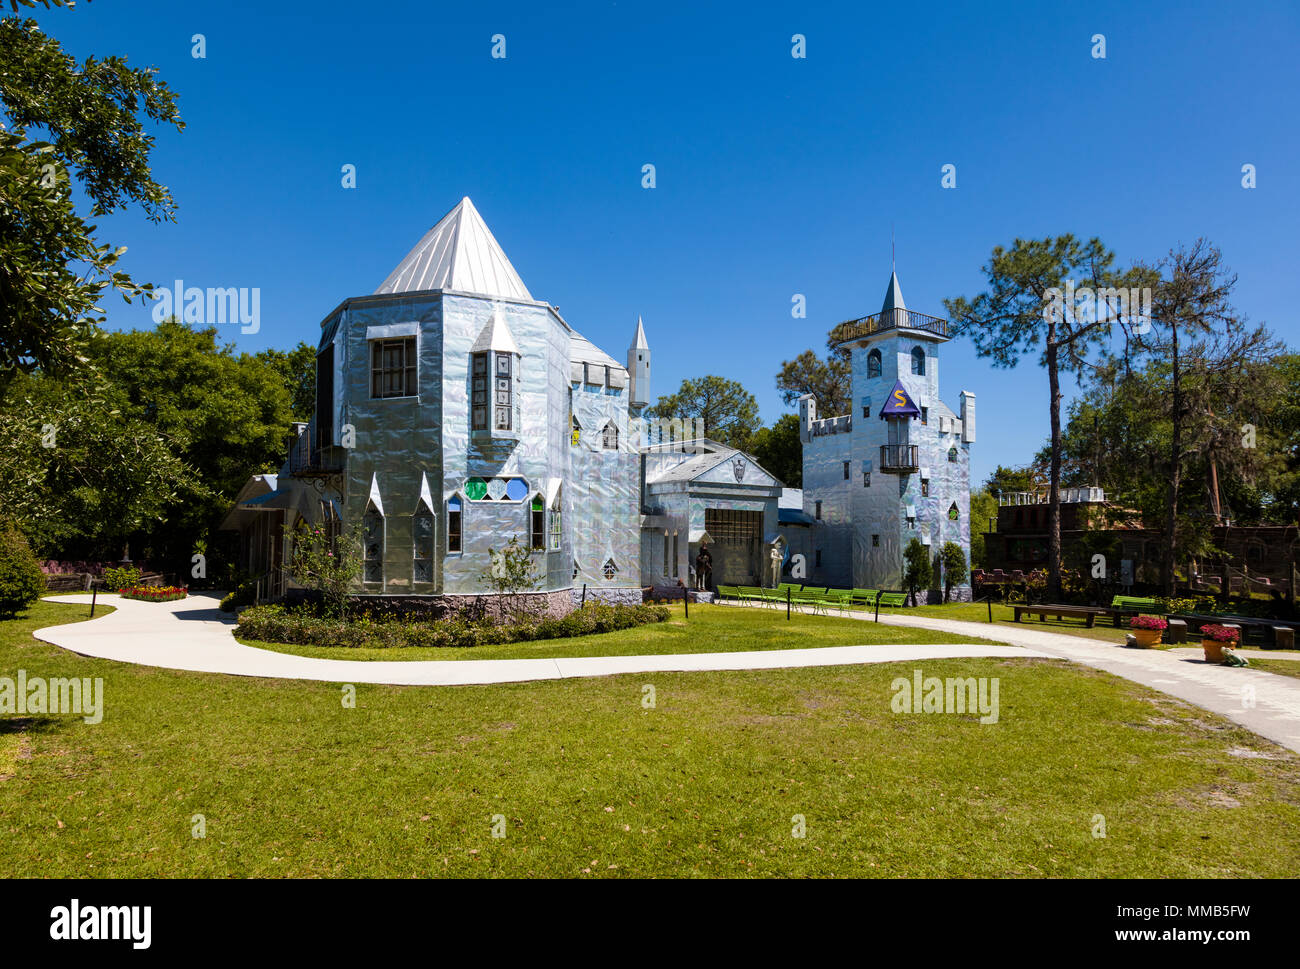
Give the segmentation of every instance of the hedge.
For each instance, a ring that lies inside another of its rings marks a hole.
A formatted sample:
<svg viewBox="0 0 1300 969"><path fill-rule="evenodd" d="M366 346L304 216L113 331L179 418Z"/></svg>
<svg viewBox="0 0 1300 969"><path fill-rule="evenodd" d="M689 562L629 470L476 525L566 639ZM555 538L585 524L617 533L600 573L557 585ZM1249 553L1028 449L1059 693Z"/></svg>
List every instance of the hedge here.
<svg viewBox="0 0 1300 969"><path fill-rule="evenodd" d="M291 608L280 605L264 605L247 608L240 615L236 631L241 637L258 641L302 645L353 648L464 647L563 638L610 632L668 620L670 612L667 608L647 605L617 606L594 604L561 618L549 618L501 625L457 619L434 621L373 620L368 616L343 620L323 617L308 607Z"/></svg>

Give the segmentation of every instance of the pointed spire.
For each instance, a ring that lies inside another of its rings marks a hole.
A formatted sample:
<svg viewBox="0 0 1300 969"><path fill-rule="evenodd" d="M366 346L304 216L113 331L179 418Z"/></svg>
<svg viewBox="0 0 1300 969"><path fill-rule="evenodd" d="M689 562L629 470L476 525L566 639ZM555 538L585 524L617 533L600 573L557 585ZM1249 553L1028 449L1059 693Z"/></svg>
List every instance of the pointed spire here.
<svg viewBox="0 0 1300 969"><path fill-rule="evenodd" d="M503 317L500 305L494 306L493 316L482 329L471 348L470 353L490 351L506 352L518 355L519 351L511 333Z"/></svg>
<svg viewBox="0 0 1300 969"><path fill-rule="evenodd" d="M488 296L532 301L531 295L470 199L466 196L420 239L375 292L379 294L412 292L439 289L454 290Z"/></svg>
<svg viewBox="0 0 1300 969"><path fill-rule="evenodd" d="M644 330L641 316L639 314L635 336L629 348L633 350L639 349L648 350L648 342Z"/></svg>
<svg viewBox="0 0 1300 969"><path fill-rule="evenodd" d="M906 308L901 291L901 288L897 278L896 273L891 270L891 276L881 312L886 312L892 310L905 310Z"/></svg>

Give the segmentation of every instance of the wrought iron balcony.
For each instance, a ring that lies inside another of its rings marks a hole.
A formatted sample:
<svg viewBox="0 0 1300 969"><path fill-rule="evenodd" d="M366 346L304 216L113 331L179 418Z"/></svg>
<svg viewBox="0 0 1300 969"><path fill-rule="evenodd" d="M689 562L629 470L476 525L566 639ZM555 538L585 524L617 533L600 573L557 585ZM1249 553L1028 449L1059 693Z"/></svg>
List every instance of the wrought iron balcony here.
<svg viewBox="0 0 1300 969"><path fill-rule="evenodd" d="M880 445L880 470L884 473L893 473L898 474L911 473L919 471L918 445Z"/></svg>
<svg viewBox="0 0 1300 969"><path fill-rule="evenodd" d="M313 433L307 430L305 425L295 425L295 433L290 434L287 459L290 475L312 477L339 473L344 468L346 450L327 442L324 447L314 446Z"/></svg>
<svg viewBox="0 0 1300 969"><path fill-rule="evenodd" d="M947 320L904 309L890 309L876 314L844 322L832 329L832 341L838 343L848 342L886 330L904 328L926 331L947 338L949 325Z"/></svg>

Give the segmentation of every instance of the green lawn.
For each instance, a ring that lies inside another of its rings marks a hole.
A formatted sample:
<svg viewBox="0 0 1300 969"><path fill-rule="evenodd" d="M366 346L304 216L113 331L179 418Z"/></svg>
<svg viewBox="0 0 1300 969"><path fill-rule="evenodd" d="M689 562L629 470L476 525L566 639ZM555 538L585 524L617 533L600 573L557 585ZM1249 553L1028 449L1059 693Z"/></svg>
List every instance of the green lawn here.
<svg viewBox="0 0 1300 969"><path fill-rule="evenodd" d="M987 644L991 641L969 636L904 628L842 617L809 616L794 612L788 622L783 611L693 604L688 621L680 603L670 607L671 620L606 634L519 643L457 648L365 648L305 646L240 639L246 645L304 656L354 660L425 660L545 658L721 652L867 644L962 643Z"/></svg>
<svg viewBox="0 0 1300 969"><path fill-rule="evenodd" d="M1300 661L1280 659L1269 659L1267 653L1257 650L1252 650L1245 658L1249 660L1250 668L1258 669L1266 672L1295 677L1300 677ZM1243 649L1238 652L1245 652Z"/></svg>
<svg viewBox="0 0 1300 969"><path fill-rule="evenodd" d="M0 786L0 869L11 877L242 876L1031 876L1287 877L1300 870L1300 759L1221 718L1104 674L1053 660L963 660L737 673L655 674L460 688L358 686L355 709L344 708L339 685L163 671L80 657L32 640L31 629L73 619L83 608L39 602L24 619L0 623L0 674L102 676L107 714L97 726L73 717L0 718L0 734L25 748ZM890 683L918 666L927 676L999 677L999 721L982 726L973 715L893 714ZM807 837L792 837L796 814L803 817ZM646 684L655 687L655 707L642 706ZM1093 837L1097 814L1105 818L1106 838ZM505 838L491 837L496 814ZM207 837L194 838L201 814Z"/></svg>

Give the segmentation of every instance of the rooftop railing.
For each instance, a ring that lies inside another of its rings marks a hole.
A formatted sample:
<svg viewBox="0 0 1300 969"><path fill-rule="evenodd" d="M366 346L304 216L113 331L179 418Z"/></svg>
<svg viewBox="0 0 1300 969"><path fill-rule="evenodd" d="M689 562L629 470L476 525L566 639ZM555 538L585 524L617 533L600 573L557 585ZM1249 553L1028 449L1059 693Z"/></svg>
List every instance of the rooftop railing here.
<svg viewBox="0 0 1300 969"><path fill-rule="evenodd" d="M905 328L927 331L946 338L949 334L949 322L943 319L904 309L890 309L879 313L838 324L832 331L832 341L837 342L846 342L887 330Z"/></svg>

